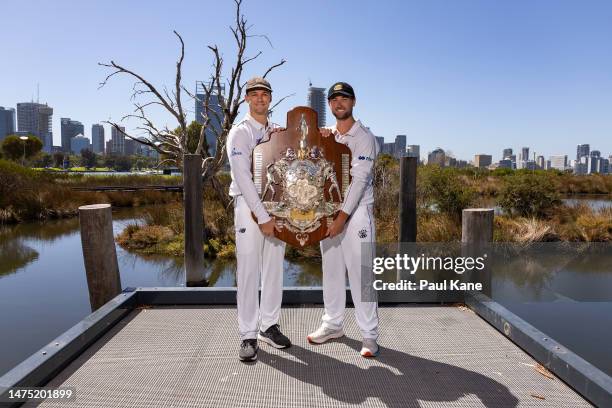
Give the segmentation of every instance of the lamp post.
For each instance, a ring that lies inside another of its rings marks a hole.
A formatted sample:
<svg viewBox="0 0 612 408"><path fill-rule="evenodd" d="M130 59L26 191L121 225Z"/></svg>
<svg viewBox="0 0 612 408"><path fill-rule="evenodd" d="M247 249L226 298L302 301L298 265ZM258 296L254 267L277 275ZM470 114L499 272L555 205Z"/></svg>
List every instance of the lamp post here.
<svg viewBox="0 0 612 408"><path fill-rule="evenodd" d="M19 137L23 142L23 151L22 166L25 166L26 145L26 143L27 139L28 141L28 136L21 136Z"/></svg>

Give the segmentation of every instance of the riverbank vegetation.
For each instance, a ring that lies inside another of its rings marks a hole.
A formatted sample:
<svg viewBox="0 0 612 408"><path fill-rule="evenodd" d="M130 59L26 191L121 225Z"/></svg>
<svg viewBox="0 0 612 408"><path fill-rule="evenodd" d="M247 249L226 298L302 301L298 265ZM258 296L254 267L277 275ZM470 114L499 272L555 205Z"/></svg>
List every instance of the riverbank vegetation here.
<svg viewBox="0 0 612 408"><path fill-rule="evenodd" d="M442 242L459 241L461 237L461 213L463 209L478 206L484 198L501 210L495 217L494 240L502 242L583 241L612 241L612 208L608 207L596 210L584 204L570 206L564 205L561 199L567 190L584 191L596 185L598 192L610 187L612 176L597 175L584 177L578 182L568 182L565 175L554 172L514 172L495 175L491 172L483 177L484 172L441 168L436 166L419 166L417 177L417 242ZM145 209L144 221L127 227L118 237L118 241L123 247L140 252L182 256L184 242L182 205L176 203L162 208ZM395 242L398 236L399 214L399 162L389 156L380 156L374 168L375 202L374 210L378 242ZM232 207L224 208L210 189L206 189L204 201L205 230L207 238L204 248L206 257L233 258L235 250ZM320 257L319 249L317 245L301 249L287 247L286 257L291 259ZM221 179L226 189L229 185L229 178L225 177Z"/></svg>
<svg viewBox="0 0 612 408"><path fill-rule="evenodd" d="M118 176L104 176L80 174L71 174L47 172L31 169L10 161L0 159L0 224L16 223L24 221L71 217L78 215L78 206L97 203L108 203L116 207L125 207L176 202L180 201L182 197L180 193L175 193L156 191L126 192L90 192L74 191L73 187L112 186L171 185L181 184L181 177L157 175L153 176L134 175Z"/></svg>

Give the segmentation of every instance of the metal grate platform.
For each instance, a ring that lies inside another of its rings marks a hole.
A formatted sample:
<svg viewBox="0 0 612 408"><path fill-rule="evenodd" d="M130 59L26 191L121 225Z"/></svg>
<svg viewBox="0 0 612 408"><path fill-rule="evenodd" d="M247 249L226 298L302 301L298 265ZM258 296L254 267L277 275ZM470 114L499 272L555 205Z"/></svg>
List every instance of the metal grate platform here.
<svg viewBox="0 0 612 408"><path fill-rule="evenodd" d="M283 308L280 325L295 344L289 349L277 350L262 343L257 363L245 364L237 360L238 337L235 307L161 307L137 309L128 315L54 379L48 386L76 386L77 400L71 403L44 402L37 406L104 407L330 407L350 406L387 407L580 407L591 405L561 381L549 378L535 370L536 362L467 308L437 306L380 307L381 329L381 355L376 359L365 359L357 354L362 342L351 309L347 309L346 337L331 343L313 346L306 342L305 335L320 325L321 307Z"/></svg>

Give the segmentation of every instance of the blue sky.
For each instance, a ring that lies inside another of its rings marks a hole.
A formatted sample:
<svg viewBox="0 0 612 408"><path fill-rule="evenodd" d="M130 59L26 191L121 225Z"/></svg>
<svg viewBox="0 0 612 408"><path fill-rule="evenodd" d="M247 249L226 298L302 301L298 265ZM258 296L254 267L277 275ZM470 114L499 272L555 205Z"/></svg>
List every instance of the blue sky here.
<svg viewBox="0 0 612 408"><path fill-rule="evenodd" d="M315 86L328 87L339 79L353 84L357 94L356 116L376 134L392 141L396 134L407 134L408 144L420 144L422 155L438 146L452 151L458 158L471 159L475 153L490 153L497 161L503 148L527 146L545 156L561 153L574 157L577 143L588 143L607 157L612 150L612 1L519 0L502 2L473 0L417 1L320 1L298 2L245 0L244 10L255 34L267 34L274 47L261 38L252 38L249 52L264 51L259 60L246 72L247 76L260 74L264 68L284 57L288 62L270 76L275 97L296 93L277 108L273 120L283 125L287 109L305 104L309 79ZM0 81L0 106L15 107L16 103L36 99L36 86L40 83L40 101L54 107L54 143L60 144L59 117L68 117L83 122L89 137L92 124L111 118L116 121L131 110L131 81L119 77L100 90L98 86L108 72L96 63L114 60L139 72L158 85L172 85L178 44L171 30L178 30L187 42L184 78L188 88L209 75L212 58L205 45L216 42L230 61L234 53L233 40L227 26L232 23L234 9L232 1L57 1L3 2ZM167 116L154 111L156 122L173 124ZM128 121L128 131L137 124Z"/></svg>

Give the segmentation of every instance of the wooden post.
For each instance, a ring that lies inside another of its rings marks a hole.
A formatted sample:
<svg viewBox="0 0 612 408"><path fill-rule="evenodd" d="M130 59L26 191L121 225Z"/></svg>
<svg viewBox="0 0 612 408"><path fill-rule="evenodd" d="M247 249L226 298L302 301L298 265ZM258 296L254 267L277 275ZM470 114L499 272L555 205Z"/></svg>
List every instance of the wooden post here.
<svg viewBox="0 0 612 408"><path fill-rule="evenodd" d="M464 209L462 212L462 251L463 255L473 257L481 257L485 255L487 246L493 241L494 213L493 209L480 208L476 209ZM492 277L490 268L487 266L489 262L485 261L485 268L481 271L473 271L463 278L470 282L479 282L483 284L482 293L489 297L492 295Z"/></svg>
<svg viewBox="0 0 612 408"><path fill-rule="evenodd" d="M493 229L494 209L487 209L481 208L479 209L464 209L462 212L462 243L467 243L471 244L476 243L489 243L493 241Z"/></svg>
<svg viewBox="0 0 612 408"><path fill-rule="evenodd" d="M121 285L112 225L111 204L93 204L79 207L79 216L83 256L89 292L90 302L92 311L96 310L121 292Z"/></svg>
<svg viewBox="0 0 612 408"><path fill-rule="evenodd" d="M203 209L202 158L200 154L186 154L182 157L184 161L183 168L184 215L184 226L185 240L184 257L186 276L186 286L197 286L204 281L203 227Z"/></svg>
<svg viewBox="0 0 612 408"><path fill-rule="evenodd" d="M416 197L416 186L417 164L418 158L414 157L401 157L400 162L400 182L399 205L399 218L400 222L399 229L399 242L416 242L417 230Z"/></svg>

